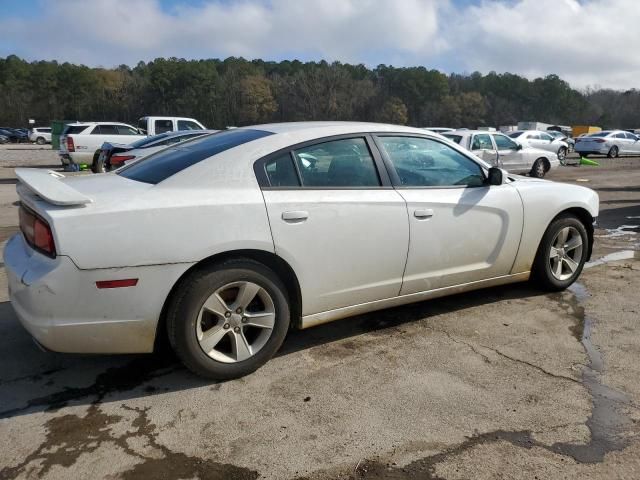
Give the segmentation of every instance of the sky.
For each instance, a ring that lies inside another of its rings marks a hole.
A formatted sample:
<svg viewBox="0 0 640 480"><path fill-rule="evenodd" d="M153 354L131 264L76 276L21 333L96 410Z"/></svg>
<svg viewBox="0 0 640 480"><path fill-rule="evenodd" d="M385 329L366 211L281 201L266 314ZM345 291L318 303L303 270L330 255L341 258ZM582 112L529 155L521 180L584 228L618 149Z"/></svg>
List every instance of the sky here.
<svg viewBox="0 0 640 480"><path fill-rule="evenodd" d="M248 59L316 61L320 60L362 63L372 68L379 64L435 68L447 73L510 72L533 78L555 73L577 88L640 88L640 2L636 0L206 0L0 0L0 58L12 53L28 60L53 60L107 67L123 64L133 65L159 57L175 57L192 59L240 56Z"/></svg>

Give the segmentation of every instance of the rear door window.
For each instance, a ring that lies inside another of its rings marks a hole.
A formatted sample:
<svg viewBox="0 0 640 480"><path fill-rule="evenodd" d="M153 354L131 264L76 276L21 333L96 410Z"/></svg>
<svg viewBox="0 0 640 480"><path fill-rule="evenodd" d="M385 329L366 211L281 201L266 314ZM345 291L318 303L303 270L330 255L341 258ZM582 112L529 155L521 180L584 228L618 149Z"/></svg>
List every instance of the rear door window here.
<svg viewBox="0 0 640 480"><path fill-rule="evenodd" d="M493 147L490 136L487 134L479 134L474 136L472 150L488 149L492 151Z"/></svg>
<svg viewBox="0 0 640 480"><path fill-rule="evenodd" d="M139 135L139 132L133 128L128 126L122 125L118 125L117 128L118 134L123 135Z"/></svg>
<svg viewBox="0 0 640 480"><path fill-rule="evenodd" d="M293 151L294 158L302 177L303 186L308 187L333 188L352 188L375 187L380 186L380 180L371 154L364 138L352 138L325 142Z"/></svg>
<svg viewBox="0 0 640 480"><path fill-rule="evenodd" d="M270 187L300 187L300 182L293 161L292 153L288 152L270 160L265 164L265 168L269 182Z"/></svg>
<svg viewBox="0 0 640 480"><path fill-rule="evenodd" d="M99 125L90 133L93 135L119 135L118 129L116 125Z"/></svg>
<svg viewBox="0 0 640 480"><path fill-rule="evenodd" d="M118 175L133 180L146 183L156 184L191 166L215 155L238 146L273 134L267 131L251 129L235 129L201 137L189 142L181 143L173 147L167 148L129 165L118 171Z"/></svg>

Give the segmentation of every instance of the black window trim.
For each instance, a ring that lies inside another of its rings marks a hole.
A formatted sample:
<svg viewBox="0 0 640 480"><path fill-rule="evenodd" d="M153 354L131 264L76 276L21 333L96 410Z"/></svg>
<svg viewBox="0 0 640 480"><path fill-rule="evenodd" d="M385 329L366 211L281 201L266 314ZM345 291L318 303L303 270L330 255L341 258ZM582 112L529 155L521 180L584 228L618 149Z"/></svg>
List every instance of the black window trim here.
<svg viewBox="0 0 640 480"><path fill-rule="evenodd" d="M372 133L373 140L381 153L386 168L390 176L393 187L398 190L406 190L427 189L431 190L446 189L484 188L488 186L487 181L487 174L486 167L479 163L461 148L455 148L437 138L427 135L422 135L414 133L404 132L394 133L392 132ZM414 186L402 185L401 181L392 162L383 146L377 140L381 137L401 137L422 138L434 141L447 147L452 148L466 158L478 166L484 178L483 184L475 186L467 185L463 186L459 185L441 186Z"/></svg>
<svg viewBox="0 0 640 480"><path fill-rule="evenodd" d="M315 139L288 146L271 153L255 161L253 165L254 171L259 185L262 190L272 190L276 191L281 190L368 190L393 189L392 182L387 168L384 162L381 154L370 132L354 133L335 135ZM368 149L374 162L374 166L380 182L379 186L305 186L302 177L299 167L293 156L293 151L303 148L309 147L338 140L354 139L359 138L364 139ZM266 171L266 165L269 161L287 153L290 155L295 168L299 184L298 186L271 186L268 175Z"/></svg>

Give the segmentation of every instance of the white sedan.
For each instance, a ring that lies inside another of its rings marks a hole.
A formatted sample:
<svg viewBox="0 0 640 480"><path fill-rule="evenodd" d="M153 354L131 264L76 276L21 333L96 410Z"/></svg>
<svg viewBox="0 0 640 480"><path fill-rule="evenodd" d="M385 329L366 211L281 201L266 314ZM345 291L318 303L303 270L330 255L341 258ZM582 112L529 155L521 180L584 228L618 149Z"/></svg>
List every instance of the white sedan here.
<svg viewBox="0 0 640 480"><path fill-rule="evenodd" d="M197 374L218 379L239 377L255 370L275 354L290 328L304 328L366 312L480 288L528 280L532 275L543 289L562 290L575 281L592 251L593 225L599 206L598 194L584 187L514 176L487 164L455 143L421 129L381 124L312 122L243 127L184 142L111 173L66 178L52 172L17 169L21 232L7 242L4 253L11 302L22 324L43 347L62 352L117 353L151 352L158 339L166 336L182 361Z"/></svg>
<svg viewBox="0 0 640 480"><path fill-rule="evenodd" d="M522 144L521 145L548 151L556 154L560 162L564 162L569 149L568 143L544 131L528 130L518 131L509 132L508 136Z"/></svg>

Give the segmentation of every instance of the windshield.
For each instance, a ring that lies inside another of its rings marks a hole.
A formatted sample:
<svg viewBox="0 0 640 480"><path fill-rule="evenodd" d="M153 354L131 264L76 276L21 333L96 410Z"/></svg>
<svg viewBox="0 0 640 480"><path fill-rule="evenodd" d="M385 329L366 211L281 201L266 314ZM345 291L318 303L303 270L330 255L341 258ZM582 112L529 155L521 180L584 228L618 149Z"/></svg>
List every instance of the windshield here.
<svg viewBox="0 0 640 480"><path fill-rule="evenodd" d="M129 179L145 183L156 184L191 166L215 155L243 144L273 134L267 131L248 129L235 129L199 137L193 140L181 143L174 147L162 150L128 166L123 167L117 174Z"/></svg>

